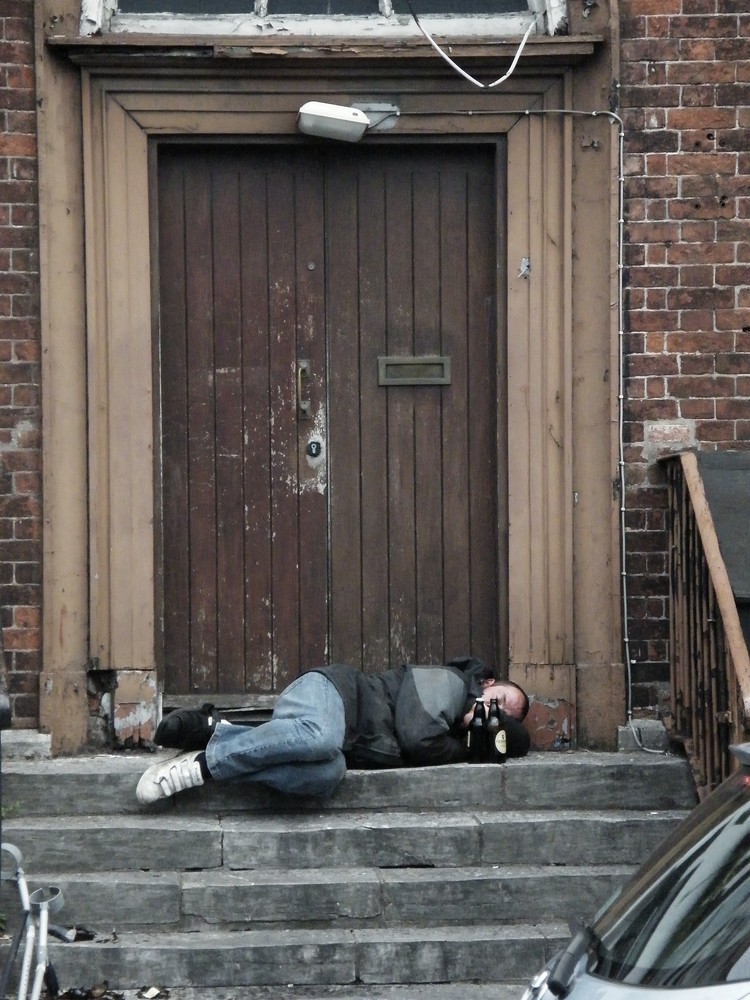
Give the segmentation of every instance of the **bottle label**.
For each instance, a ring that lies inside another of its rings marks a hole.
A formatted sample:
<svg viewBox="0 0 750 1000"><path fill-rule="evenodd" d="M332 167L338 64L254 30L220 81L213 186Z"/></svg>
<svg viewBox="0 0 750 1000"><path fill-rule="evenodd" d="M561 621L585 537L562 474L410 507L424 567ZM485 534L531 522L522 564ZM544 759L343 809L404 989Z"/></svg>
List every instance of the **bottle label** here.
<svg viewBox="0 0 750 1000"><path fill-rule="evenodd" d="M501 729L495 736L495 745L497 752L503 755L507 753L507 736L505 730Z"/></svg>

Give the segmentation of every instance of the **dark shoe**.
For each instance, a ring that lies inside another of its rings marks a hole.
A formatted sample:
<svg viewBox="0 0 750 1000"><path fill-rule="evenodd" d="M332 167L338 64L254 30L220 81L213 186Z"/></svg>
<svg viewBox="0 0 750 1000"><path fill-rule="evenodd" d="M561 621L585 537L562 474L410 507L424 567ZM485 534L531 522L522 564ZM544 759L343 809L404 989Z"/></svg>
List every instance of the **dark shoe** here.
<svg viewBox="0 0 750 1000"><path fill-rule="evenodd" d="M219 720L218 715L214 715L214 706L206 702L199 710L181 709L173 711L163 718L156 730L154 742L161 746L186 751L201 750L205 749L215 729L216 724Z"/></svg>

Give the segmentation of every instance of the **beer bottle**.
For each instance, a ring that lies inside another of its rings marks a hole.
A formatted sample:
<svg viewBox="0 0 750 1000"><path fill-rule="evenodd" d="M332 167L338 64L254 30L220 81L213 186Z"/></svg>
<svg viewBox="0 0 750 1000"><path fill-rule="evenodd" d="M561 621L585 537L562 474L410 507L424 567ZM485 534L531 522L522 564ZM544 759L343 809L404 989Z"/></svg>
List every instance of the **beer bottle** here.
<svg viewBox="0 0 750 1000"><path fill-rule="evenodd" d="M500 712L498 703L496 699L492 699L490 710L490 718L488 721L488 738L490 758L493 762L500 763L505 763L507 759L507 729Z"/></svg>
<svg viewBox="0 0 750 1000"><path fill-rule="evenodd" d="M496 737L501 728L501 721L498 700L495 698L491 698L487 721L486 745L487 747L487 759L493 762L497 760L497 752L495 743Z"/></svg>
<svg viewBox="0 0 750 1000"><path fill-rule="evenodd" d="M486 711L482 697L476 699L472 718L468 729L467 742L470 762L478 763L486 760Z"/></svg>

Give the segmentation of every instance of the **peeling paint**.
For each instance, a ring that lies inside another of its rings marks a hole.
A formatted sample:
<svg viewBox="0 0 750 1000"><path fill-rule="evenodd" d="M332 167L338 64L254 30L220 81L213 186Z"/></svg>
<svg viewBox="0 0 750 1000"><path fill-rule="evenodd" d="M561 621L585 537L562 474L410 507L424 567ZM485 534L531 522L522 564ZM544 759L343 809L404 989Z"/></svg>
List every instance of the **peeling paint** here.
<svg viewBox="0 0 750 1000"><path fill-rule="evenodd" d="M325 410L323 406L319 406L313 417L311 431L301 443L303 458L310 471L311 476L300 478L299 485L300 494L316 492L322 495L326 493L327 487L327 431ZM312 441L318 442L321 447L320 453L313 457L307 453L306 448Z"/></svg>
<svg viewBox="0 0 750 1000"><path fill-rule="evenodd" d="M125 729L134 729L151 722L153 713L152 706L143 703L139 703L134 705L121 705L117 706L115 725L116 732L120 732Z"/></svg>
<svg viewBox="0 0 750 1000"><path fill-rule="evenodd" d="M326 15L278 15L270 18L262 6L255 14L198 15L130 14L116 13L109 22L109 30L114 33L138 33L221 35L250 40L277 36L280 42L302 37L349 40L366 39L381 39L385 42L393 40L422 43L423 37L411 16L393 13L390 0L381 5L381 13L364 16L342 14ZM439 15L425 15L420 18L433 34L446 38L477 38L517 40L527 29L537 15L530 12L514 12L505 14ZM541 0L553 32L562 22L557 9L564 7L564 0ZM90 0L94 7L103 1Z"/></svg>
<svg viewBox="0 0 750 1000"><path fill-rule="evenodd" d="M0 452L21 450L25 445L25 436L38 431L38 426L27 420L21 420L15 426L10 429L10 438L6 441L0 441Z"/></svg>
<svg viewBox="0 0 750 1000"><path fill-rule="evenodd" d="M564 750L573 749L575 741L572 736L574 725L574 707L564 699L532 697L529 711L525 724L530 734L533 748L539 750Z"/></svg>
<svg viewBox="0 0 750 1000"><path fill-rule="evenodd" d="M98 35L102 33L103 28L109 28L112 16L117 12L117 0L81 0L80 33L85 36Z"/></svg>

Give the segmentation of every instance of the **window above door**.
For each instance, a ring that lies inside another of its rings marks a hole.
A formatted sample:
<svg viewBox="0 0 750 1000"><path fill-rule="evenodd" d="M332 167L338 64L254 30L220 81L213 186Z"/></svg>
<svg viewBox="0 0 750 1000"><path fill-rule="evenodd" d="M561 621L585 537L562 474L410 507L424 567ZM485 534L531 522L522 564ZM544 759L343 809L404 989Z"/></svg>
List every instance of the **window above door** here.
<svg viewBox="0 0 750 1000"><path fill-rule="evenodd" d="M484 36L495 39L519 37L536 20L535 34L565 34L567 21L567 0L412 0L411 4L406 0L81 0L81 35L123 32L186 34L223 34L259 36L355 36L359 35L403 38L419 32L413 14L427 23L431 30L444 36Z"/></svg>
<svg viewBox="0 0 750 1000"><path fill-rule="evenodd" d="M173 14L207 15L233 13L253 13L263 17L281 14L317 15L345 15L351 17L374 15L409 15L407 0L208 0L172 0L165 4L165 0L120 0L118 8L121 13L160 13L166 10ZM443 14L462 16L520 12L530 10L528 0L421 0L415 0L413 5L418 15Z"/></svg>

